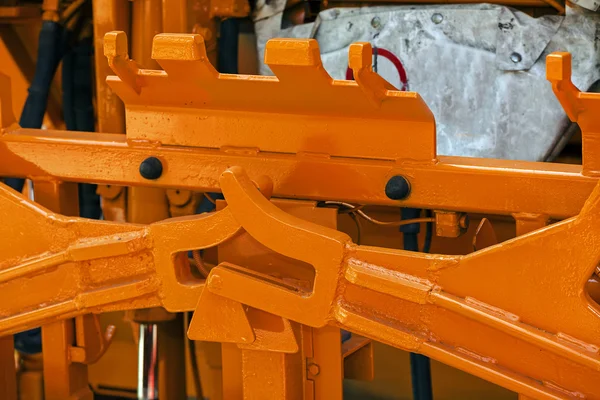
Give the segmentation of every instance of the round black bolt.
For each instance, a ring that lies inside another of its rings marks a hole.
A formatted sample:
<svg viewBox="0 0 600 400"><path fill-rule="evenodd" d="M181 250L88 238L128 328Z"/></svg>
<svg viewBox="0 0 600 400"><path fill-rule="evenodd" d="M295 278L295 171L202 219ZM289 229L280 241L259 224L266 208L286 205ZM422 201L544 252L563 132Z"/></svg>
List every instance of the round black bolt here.
<svg viewBox="0 0 600 400"><path fill-rule="evenodd" d="M163 171L163 167L161 162L158 158L154 157L149 157L140 164L139 171L142 177L146 179L153 180L157 179L161 176Z"/></svg>
<svg viewBox="0 0 600 400"><path fill-rule="evenodd" d="M400 200L405 198L409 195L411 190L410 185L407 179L400 175L396 175L389 179L386 185L385 189L385 193L387 197L393 200Z"/></svg>

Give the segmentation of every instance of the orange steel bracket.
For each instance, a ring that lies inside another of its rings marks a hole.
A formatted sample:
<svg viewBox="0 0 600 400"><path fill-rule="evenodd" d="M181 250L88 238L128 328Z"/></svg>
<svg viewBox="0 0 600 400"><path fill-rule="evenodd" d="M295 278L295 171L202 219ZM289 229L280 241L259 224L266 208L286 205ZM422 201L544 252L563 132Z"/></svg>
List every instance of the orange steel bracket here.
<svg viewBox="0 0 600 400"><path fill-rule="evenodd" d="M108 83L125 102L127 109L127 135L22 129L9 117L3 118L0 139L0 176L26 177L36 181L87 182L117 186L147 186L203 192L219 191L219 175L231 165L242 166L252 179L266 174L273 181L273 196L278 197L411 207L490 214L532 213L559 219L576 215L597 182L597 178L582 174L582 166L574 165L438 156L435 150L435 124L432 114L417 93L392 91L369 71L363 57L368 48L360 44L352 47L351 63L360 82L334 80L323 70L316 41L277 39L267 43L266 60L278 77L230 75L217 73L207 60L202 38L197 35L157 35L152 53L166 71L140 69L128 59L124 33L112 33L107 36L106 51L119 77L108 77ZM385 194L386 183L395 175L405 176L411 187L410 195L401 200L392 199ZM140 164L149 157L159 158L163 165L163 174L156 180L144 179L139 172ZM8 93L2 89L2 116L11 115ZM374 104L368 93L381 97L380 105Z"/></svg>
<svg viewBox="0 0 600 400"><path fill-rule="evenodd" d="M596 382L600 377L600 307L590 299L583 288L600 260L597 249L600 243L600 184L593 192L578 216L466 256L429 255L353 244L347 235L297 218L283 212L262 196L240 168L232 167L222 175L221 187L234 217L252 237L275 252L311 264L316 270L312 290L294 287L280 279L264 277L244 267L222 264L212 269L206 287L210 293L313 327L333 324L403 349L424 354L520 393L535 398L600 397ZM199 340L216 340L204 337L193 321L189 331ZM225 324L224 320L212 313L213 320L204 320L203 324ZM198 313L210 317L202 311L206 304L200 301Z"/></svg>
<svg viewBox="0 0 600 400"><path fill-rule="evenodd" d="M87 181L174 188L223 190L228 207L207 215L175 218L148 225L110 223L63 216L50 212L0 184L0 237L7 239L0 260L0 290L5 301L0 304L0 334L7 334L87 313L162 306L171 311L196 310L188 335L195 339L236 343L245 349L292 353L299 350L294 330L298 322L315 328L334 325L410 351L421 353L533 398L600 397L600 309L583 288L600 261L600 185L594 177L599 167L595 95L579 92L570 82L570 56L562 52L548 58L548 77L570 118L583 125L584 167L436 156L434 117L417 93L398 92L369 69L370 47L359 43L350 48L350 64L358 81L335 81L323 69L316 40L274 39L267 44L265 59L277 77L221 75L209 64L201 35L165 34L155 36L152 55L165 71L142 69L128 58L126 36L118 31L106 35L105 52L116 75L107 82L126 103L128 135L43 132L18 128L7 102L10 87L0 80L0 173L10 176L21 174L52 185L60 181ZM246 166L252 177L268 175L273 179L268 195L321 199L342 198L377 204L420 206L445 210L513 213L521 217L524 236L487 247L466 256L423 254L354 244L346 234L292 216L273 205L246 174ZM316 278L309 287L228 262L212 268L206 283L192 274L185 252L219 245L243 229L269 250L313 266ZM84 363L100 356L109 339L83 318L78 320L92 330L75 339L87 349L69 355ZM407 176L414 190L404 203L384 198L383 185L394 174ZM151 183L136 175L141 159L156 156L164 165L163 175ZM574 215L579 215L543 228L548 218ZM342 177L354 185L331 184ZM76 158L76 165L62 161ZM479 184L477 193L467 190Z"/></svg>
<svg viewBox="0 0 600 400"><path fill-rule="evenodd" d="M219 74L208 60L202 36L191 34L160 34L154 37L152 56L165 71L159 71L120 67L114 60L118 59L125 65L127 43L124 32L112 32L105 36L105 52L117 77L108 77L108 83L126 104L127 139L157 142L162 144L220 149L231 147L281 153L322 153L332 156L373 158L390 160L409 159L430 163L435 159L435 125L432 113L417 93L393 91L382 92L376 87L367 86L376 74L364 70L368 66L357 64L354 60L368 54L369 49L361 45L352 49L351 63L357 70L357 75L371 77L356 82L335 80L330 77L321 64L319 48L316 40L272 39L266 45L265 62L275 73L276 77ZM378 93L380 104L372 103L373 90ZM398 140L410 142L411 146L397 146Z"/></svg>
<svg viewBox="0 0 600 400"><path fill-rule="evenodd" d="M600 98L600 94L594 93L582 92L571 82L571 54L564 52L556 52L547 56L546 60L547 70L547 78L552 84L553 90L570 120L578 123L582 131L583 163L582 174L596 176L600 173L600 154L597 150L600 146Z"/></svg>
<svg viewBox="0 0 600 400"><path fill-rule="evenodd" d="M260 350L287 353L295 353L299 350L298 343L289 320L257 309L245 307L239 303L218 295L210 291L204 290L199 299L197 309L193 316L190 329L188 331L188 337L193 340L216 341L227 343L236 343L241 349ZM216 275L211 277L211 285L220 286L220 277ZM223 262L220 266L235 269L237 266ZM267 281L269 276L261 274ZM212 322L218 322L214 326Z"/></svg>
<svg viewBox="0 0 600 400"><path fill-rule="evenodd" d="M420 352L531 397L556 398L579 395L597 397L595 386L600 369L597 333L600 328L599 307L590 301L582 287L600 260L595 251L600 241L597 228L600 217L600 186L595 189L579 216L467 256L427 255L352 244L348 235L290 216L267 200L239 167L233 167L221 177L221 187L228 203L227 208L212 215L177 218L146 226L82 220L49 213L0 185L0 216L9 223L17 215L22 226L36 227L25 235L17 224L2 225L0 235L11 240L0 267L1 292L14 301L3 305L0 332L9 333L85 312L164 305L178 311L194 309L202 290L202 282L196 282L175 255L182 251L213 246L233 236L241 226L255 239L275 252L313 265L316 273L312 288L299 287L277 278L265 276L239 266L224 263L212 270L207 283L208 292L233 301L233 308L237 302L284 319L316 327L334 324L410 351ZM225 324L218 315L201 312L207 301L198 303L204 323ZM33 294L24 299L16 294L24 289ZM243 309L251 327L253 318ZM296 350L288 347L279 351L292 352ZM263 348L275 345L271 339Z"/></svg>
<svg viewBox="0 0 600 400"><path fill-rule="evenodd" d="M118 77L137 93L139 94L144 83L143 78L139 75L140 67L135 61L129 59L127 38L125 32L108 32L104 38L104 53L108 60L108 64Z"/></svg>
<svg viewBox="0 0 600 400"><path fill-rule="evenodd" d="M498 213L531 212L560 218L576 215L596 181L581 174L581 167L550 164L435 156L435 124L429 110L415 93L389 91L381 107L374 106L363 92L364 82L335 81L325 75L326 85L302 85L314 73L323 77L324 71L318 60L316 42L279 40L268 43L266 60L280 74L279 78L219 74L207 64L202 40L192 35L159 35L155 41L155 55L175 69L171 72L142 70L128 61L123 33L107 37L106 51L113 60L113 66L124 79L109 77L110 84L121 89L123 98L128 98L128 140L112 135L49 132L21 129L2 123L12 133L0 137L0 153L5 162L0 165L0 173L7 176L49 177L64 181L83 180L91 182L208 190L218 189L218 174L231 165L241 165L253 176L268 173L273 180L275 196L344 200L364 203L414 206L450 210ZM395 174L401 174L416 183L409 197L401 203L387 198L382 190L387 180ZM170 168L155 182L144 181L137 172L140 162L149 155L161 158ZM503 189L508 185L514 193L529 192L528 196L507 196ZM362 64L351 61L357 75ZM407 121L389 120L389 113ZM78 159L77 164L65 163L64 159ZM298 71L286 79L286 71ZM250 138L268 132L256 141ZM196 148L174 148L177 144ZM477 195L469 188L480 187ZM58 163L56 154L63 154ZM209 79L198 79L199 74Z"/></svg>
<svg viewBox="0 0 600 400"><path fill-rule="evenodd" d="M240 228L228 209L208 215L175 218L149 225L123 224L82 219L55 214L27 200L23 196L0 184L0 218L7 222L0 227L0 236L9 240L0 260L0 288L5 300L0 307L0 334L9 334L59 320L93 312L163 306L170 311L192 310L195 306L205 281L192 277L188 262L177 254L190 250L212 247L236 234ZM106 345L101 342L93 345L93 338L82 336L83 340L93 353L77 356L83 360L94 359ZM27 291L28 296L19 295Z"/></svg>
<svg viewBox="0 0 600 400"><path fill-rule="evenodd" d="M359 86L373 103L374 105L379 106L386 97L395 95L397 93L401 93L397 89L378 74L372 71L372 47L370 43L355 43L350 45L349 52L349 66L353 71L354 79L359 85Z"/></svg>

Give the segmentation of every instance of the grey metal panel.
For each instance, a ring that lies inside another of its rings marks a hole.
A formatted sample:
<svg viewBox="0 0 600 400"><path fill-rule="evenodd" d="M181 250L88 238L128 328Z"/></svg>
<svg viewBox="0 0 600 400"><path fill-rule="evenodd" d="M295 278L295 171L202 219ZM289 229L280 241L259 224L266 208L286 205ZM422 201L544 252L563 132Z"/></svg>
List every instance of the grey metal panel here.
<svg viewBox="0 0 600 400"><path fill-rule="evenodd" d="M259 11L255 22L259 51L263 56L265 42L272 37L315 37L319 42L325 68L334 79L346 79L348 45L363 40L390 51L400 59L407 73L409 89L421 93L436 117L438 154L526 160L543 160L559 140L569 122L545 78L545 56L554 51L570 51L573 55L573 82L584 91L600 78L598 15L568 12L566 16L552 16L533 18L521 12L502 6L483 4L468 5L394 6L331 9L321 13L314 23L281 30L283 0L274 0L270 3L271 13ZM398 88L402 86L397 72L392 63L378 56L378 72ZM264 74L272 74L264 64L259 71Z"/></svg>

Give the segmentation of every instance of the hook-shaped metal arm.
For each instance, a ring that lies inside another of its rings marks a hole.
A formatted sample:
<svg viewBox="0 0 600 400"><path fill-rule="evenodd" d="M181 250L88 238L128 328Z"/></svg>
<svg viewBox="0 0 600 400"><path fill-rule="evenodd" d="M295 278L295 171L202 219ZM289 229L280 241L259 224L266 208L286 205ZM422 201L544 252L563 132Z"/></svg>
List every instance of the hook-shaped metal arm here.
<svg viewBox="0 0 600 400"><path fill-rule="evenodd" d="M232 214L250 235L269 249L292 258L312 264L316 271L314 285L310 293L286 284L284 280L265 276L243 267L221 264L211 271L205 291L222 303L233 301L228 308L240 310L235 320L251 331L252 323L238 303L314 327L331 323L407 350L419 352L472 371L506 387L538 397L553 398L561 389L584 393L592 386L584 384L600 377L600 342L596 334L600 331L600 308L584 293L584 285L600 260L600 232L597 228L600 216L600 183L595 189L578 216L503 243L491 246L466 256L423 254L352 244L346 235L288 215L263 197L240 168L231 168L222 175L221 185ZM537 370L511 364L511 359L497 349L511 344L536 360L532 365L558 364L574 373L556 374L554 370ZM208 338L196 324L223 326L221 318L215 314L208 315L204 309L209 302L200 301L197 311L202 320L195 318L189 332L198 340L219 340L218 333L214 330ZM515 377L519 375L535 377L536 381ZM230 341L242 344L240 338L230 337ZM555 382L558 386L539 384L546 381ZM493 360L494 366L484 364L487 359ZM454 326L450 331L443 327Z"/></svg>

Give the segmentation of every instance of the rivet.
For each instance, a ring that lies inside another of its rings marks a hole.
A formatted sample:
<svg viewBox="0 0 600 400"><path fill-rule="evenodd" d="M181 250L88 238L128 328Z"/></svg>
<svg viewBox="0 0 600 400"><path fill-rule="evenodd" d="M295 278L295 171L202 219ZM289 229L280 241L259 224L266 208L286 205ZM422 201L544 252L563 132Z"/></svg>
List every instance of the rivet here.
<svg viewBox="0 0 600 400"><path fill-rule="evenodd" d="M519 53L515 52L513 52L512 54L511 52L510 58L513 63L517 63L521 62L522 58L522 57Z"/></svg>
<svg viewBox="0 0 600 400"><path fill-rule="evenodd" d="M157 179L161 176L163 171L163 167L161 162L158 158L154 157L148 157L140 164L139 171L142 177L146 179L153 180Z"/></svg>
<svg viewBox="0 0 600 400"><path fill-rule="evenodd" d="M371 23L372 27L376 29L380 28L381 24L380 18L378 17L374 17L371 21Z"/></svg>
<svg viewBox="0 0 600 400"><path fill-rule="evenodd" d="M470 222L470 218L468 214L466 214L460 217L459 223L460 227L464 229L468 229Z"/></svg>
<svg viewBox="0 0 600 400"><path fill-rule="evenodd" d="M411 190L410 185L407 179L400 175L396 175L389 179L385 187L385 193L387 197L393 200L400 200L405 198L409 195Z"/></svg>
<svg viewBox="0 0 600 400"><path fill-rule="evenodd" d="M440 24L443 20L443 15L439 13L434 13L431 18L432 22L436 24Z"/></svg>

